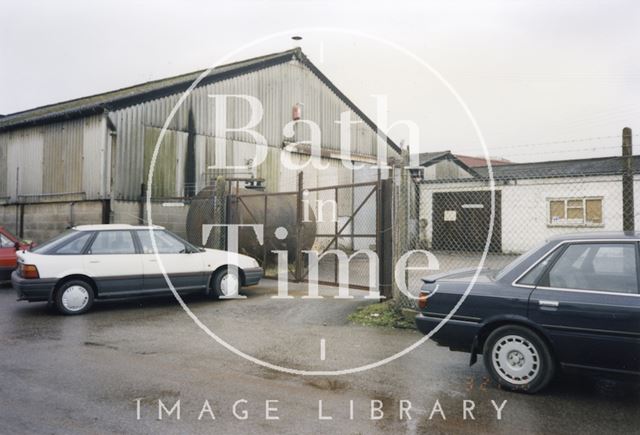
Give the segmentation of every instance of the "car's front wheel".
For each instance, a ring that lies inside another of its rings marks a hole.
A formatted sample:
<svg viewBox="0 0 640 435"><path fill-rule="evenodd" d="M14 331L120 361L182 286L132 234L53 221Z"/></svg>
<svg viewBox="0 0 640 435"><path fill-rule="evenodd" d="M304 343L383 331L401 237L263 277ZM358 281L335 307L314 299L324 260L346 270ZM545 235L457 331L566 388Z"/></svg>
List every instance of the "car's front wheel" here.
<svg viewBox="0 0 640 435"><path fill-rule="evenodd" d="M496 329L489 336L485 342L483 352L484 363L492 378L503 387L510 390L534 393L545 387L553 378L555 371L555 363L548 346L540 336L528 328L517 325L507 325Z"/></svg>
<svg viewBox="0 0 640 435"><path fill-rule="evenodd" d="M92 286L84 280L72 280L64 283L57 289L55 298L56 306L59 312L65 315L75 315L82 314L88 311L93 304L94 298L94 294Z"/></svg>
<svg viewBox="0 0 640 435"><path fill-rule="evenodd" d="M235 268L230 267L219 271L213 276L211 284L210 294L215 298L233 297L238 295L241 287L241 278L239 270Z"/></svg>

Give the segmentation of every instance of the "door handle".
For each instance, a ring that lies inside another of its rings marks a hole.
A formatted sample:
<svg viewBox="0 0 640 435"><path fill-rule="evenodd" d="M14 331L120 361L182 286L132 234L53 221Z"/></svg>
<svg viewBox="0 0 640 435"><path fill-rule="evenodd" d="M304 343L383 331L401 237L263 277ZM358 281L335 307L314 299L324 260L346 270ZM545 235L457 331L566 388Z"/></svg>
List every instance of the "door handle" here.
<svg viewBox="0 0 640 435"><path fill-rule="evenodd" d="M101 262L98 260L90 260L89 263L96 264Z"/></svg>
<svg viewBox="0 0 640 435"><path fill-rule="evenodd" d="M155 259L149 259L149 262L157 262L157 260Z"/></svg>
<svg viewBox="0 0 640 435"><path fill-rule="evenodd" d="M541 307L545 307L556 308L559 306L559 302L558 301L544 300L539 300L539 306Z"/></svg>

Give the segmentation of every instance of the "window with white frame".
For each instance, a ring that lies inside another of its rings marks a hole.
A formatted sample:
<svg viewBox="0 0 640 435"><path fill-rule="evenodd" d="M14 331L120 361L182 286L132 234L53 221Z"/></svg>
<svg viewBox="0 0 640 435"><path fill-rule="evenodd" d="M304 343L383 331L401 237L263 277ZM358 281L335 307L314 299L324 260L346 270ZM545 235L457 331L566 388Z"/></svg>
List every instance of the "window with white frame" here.
<svg viewBox="0 0 640 435"><path fill-rule="evenodd" d="M603 197L579 197L577 198L553 198L547 200L548 206L548 225L553 226L603 226L603 209L602 207Z"/></svg>

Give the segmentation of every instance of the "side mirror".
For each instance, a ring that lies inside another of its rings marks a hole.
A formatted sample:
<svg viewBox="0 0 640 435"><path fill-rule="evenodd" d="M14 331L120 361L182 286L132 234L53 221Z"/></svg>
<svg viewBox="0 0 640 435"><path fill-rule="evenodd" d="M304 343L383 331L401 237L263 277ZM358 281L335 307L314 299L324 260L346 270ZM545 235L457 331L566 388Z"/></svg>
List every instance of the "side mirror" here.
<svg viewBox="0 0 640 435"><path fill-rule="evenodd" d="M21 249L20 247L20 243L19 242L15 242L14 245L15 250L17 251Z"/></svg>

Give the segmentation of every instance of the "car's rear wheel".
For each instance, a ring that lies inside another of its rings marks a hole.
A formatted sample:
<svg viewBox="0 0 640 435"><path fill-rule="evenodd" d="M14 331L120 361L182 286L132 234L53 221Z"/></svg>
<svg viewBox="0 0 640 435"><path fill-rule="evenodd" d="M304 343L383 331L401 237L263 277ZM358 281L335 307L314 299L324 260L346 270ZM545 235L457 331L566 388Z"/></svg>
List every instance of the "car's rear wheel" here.
<svg viewBox="0 0 640 435"><path fill-rule="evenodd" d="M507 325L496 329L489 336L484 344L483 355L485 366L494 380L503 387L510 390L534 393L545 387L553 378L555 371L555 363L548 346L540 336L528 328L517 325Z"/></svg>
<svg viewBox="0 0 640 435"><path fill-rule="evenodd" d="M235 268L230 267L219 271L215 274L212 280L210 294L216 299L238 295L241 287L241 279L239 271Z"/></svg>
<svg viewBox="0 0 640 435"><path fill-rule="evenodd" d="M94 301L94 292L92 287L88 282L81 280L72 280L64 283L57 289L55 298L56 306L59 312L65 315L76 315L85 313L90 309Z"/></svg>

